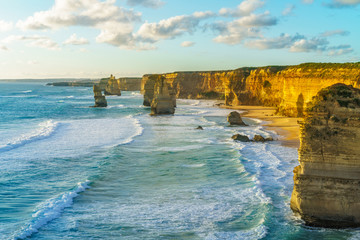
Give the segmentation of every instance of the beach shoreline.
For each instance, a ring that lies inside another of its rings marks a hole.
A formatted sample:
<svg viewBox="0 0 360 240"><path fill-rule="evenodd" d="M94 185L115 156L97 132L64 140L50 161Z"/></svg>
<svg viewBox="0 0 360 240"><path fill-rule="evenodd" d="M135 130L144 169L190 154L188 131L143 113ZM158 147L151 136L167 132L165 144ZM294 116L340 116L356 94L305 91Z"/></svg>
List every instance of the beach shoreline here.
<svg viewBox="0 0 360 240"><path fill-rule="evenodd" d="M267 130L270 130L275 132L280 136L278 140L284 146L294 148L299 148L300 144L300 137L299 139L300 131L298 121L303 119L301 118L296 118L281 116L275 114L276 108L272 107L256 106L243 105L239 106L226 106L224 105L219 107L224 108L238 110L243 112L240 116L247 118L254 118L259 119L266 122L262 125L265 126Z"/></svg>

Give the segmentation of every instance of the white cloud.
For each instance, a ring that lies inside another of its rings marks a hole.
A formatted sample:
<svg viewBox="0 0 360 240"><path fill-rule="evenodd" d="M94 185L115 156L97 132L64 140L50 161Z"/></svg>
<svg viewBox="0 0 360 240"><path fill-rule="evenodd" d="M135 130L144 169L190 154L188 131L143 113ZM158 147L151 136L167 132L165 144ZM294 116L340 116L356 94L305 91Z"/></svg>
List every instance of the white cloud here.
<svg viewBox="0 0 360 240"><path fill-rule="evenodd" d="M223 8L219 10L220 15L226 16L230 16L237 17L245 16L249 15L256 10L262 7L265 3L264 1L256 0L244 0L238 5L236 9Z"/></svg>
<svg viewBox="0 0 360 240"><path fill-rule="evenodd" d="M313 0L302 0L303 3L307 4L311 4L315 1Z"/></svg>
<svg viewBox="0 0 360 240"><path fill-rule="evenodd" d="M0 50L2 51L6 51L9 49L5 46L0 44Z"/></svg>
<svg viewBox="0 0 360 240"><path fill-rule="evenodd" d="M329 46L330 44L326 38L322 37L316 37L308 39L308 38L302 35L297 34L293 36L287 34L283 34L278 37L274 38L263 38L252 40L246 41L245 46L252 48L260 49L264 50L265 49L287 49L291 52L315 52L326 53L332 56L337 56L347 54L353 52L353 50L350 45Z"/></svg>
<svg viewBox="0 0 360 240"><path fill-rule="evenodd" d="M181 43L181 46L184 47L190 47L195 45L195 42L189 41L185 41Z"/></svg>
<svg viewBox="0 0 360 240"><path fill-rule="evenodd" d="M259 14L258 15L254 14L240 18L234 22L240 27L258 27L271 26L276 25L277 21L277 19L276 18L271 16L270 13L271 12L266 11L265 13Z"/></svg>
<svg viewBox="0 0 360 240"><path fill-rule="evenodd" d="M140 5L141 5L145 7L154 8L158 8L164 5L164 2L159 0L127 0L127 4L131 6Z"/></svg>
<svg viewBox="0 0 360 240"><path fill-rule="evenodd" d="M332 0L332 1L328 6L336 8L347 7L355 6L360 4L360 0Z"/></svg>
<svg viewBox="0 0 360 240"><path fill-rule="evenodd" d="M350 34L350 32L342 30L334 30L330 31L327 31L322 33L321 36L324 37L336 36L337 35L342 36L346 36Z"/></svg>
<svg viewBox="0 0 360 240"><path fill-rule="evenodd" d="M58 29L59 28L71 26L86 26L95 28L100 30L100 33L95 40L102 43L106 43L124 48L135 48L133 36L133 24L136 22L141 20L141 14L115 5L116 0L108 0L104 1L94 0L55 0L54 6L50 9L46 11L37 12L33 15L22 21L18 21L17 26L24 30Z"/></svg>
<svg viewBox="0 0 360 240"><path fill-rule="evenodd" d="M199 27L200 21L209 18L215 15L211 12L196 12L191 15L185 15L172 17L168 19L164 19L157 23L144 23L140 28L136 35L137 39L142 40L140 41L154 43L162 39L171 39L186 33L192 33Z"/></svg>
<svg viewBox="0 0 360 240"><path fill-rule="evenodd" d="M295 10L295 5L290 5L288 6L282 11L282 15L285 16L287 16L293 14L294 8Z"/></svg>
<svg viewBox="0 0 360 240"><path fill-rule="evenodd" d="M8 22L1 20L0 21L0 32L5 32L11 30L13 28L13 24L12 22Z"/></svg>
<svg viewBox="0 0 360 240"><path fill-rule="evenodd" d="M89 41L86 39L81 37L77 37L77 36L75 33L71 35L64 43L66 45L84 45L89 44Z"/></svg>
<svg viewBox="0 0 360 240"><path fill-rule="evenodd" d="M45 36L34 35L30 36L14 35L12 35L2 40L2 42L7 43L11 43L16 41L20 41L27 42L28 44L28 46L35 47L43 48L51 50L60 50L60 48L58 44L51 39Z"/></svg>
<svg viewBox="0 0 360 240"><path fill-rule="evenodd" d="M97 0L55 0L55 4L50 10L37 12L23 21L22 20L18 21L17 26L22 29L25 30L55 29L68 26L91 26L96 27L104 23L111 21L116 22L129 23L140 19L140 14L136 13L131 10L125 10L114 5L116 1L114 0L108 0L104 2Z"/></svg>
<svg viewBox="0 0 360 240"><path fill-rule="evenodd" d="M214 40L216 42L228 44L232 45L241 43L245 39L250 38L261 37L261 28L269 26L277 25L277 19L271 16L268 11L261 14L251 14L247 16L241 17L231 22L220 22L212 25L212 29L220 33Z"/></svg>
<svg viewBox="0 0 360 240"><path fill-rule="evenodd" d="M329 49L328 55L331 56L338 56L348 54L354 52L353 47L352 49L350 45L340 45L333 47L329 47L328 51Z"/></svg>
<svg viewBox="0 0 360 240"><path fill-rule="evenodd" d="M294 42L290 49L291 52L308 52L319 51L321 52L326 51L327 46L329 43L326 39L322 38L318 38L306 39L305 38Z"/></svg>
<svg viewBox="0 0 360 240"><path fill-rule="evenodd" d="M27 64L30 65L35 65L39 64L39 62L35 60L31 60L27 61Z"/></svg>

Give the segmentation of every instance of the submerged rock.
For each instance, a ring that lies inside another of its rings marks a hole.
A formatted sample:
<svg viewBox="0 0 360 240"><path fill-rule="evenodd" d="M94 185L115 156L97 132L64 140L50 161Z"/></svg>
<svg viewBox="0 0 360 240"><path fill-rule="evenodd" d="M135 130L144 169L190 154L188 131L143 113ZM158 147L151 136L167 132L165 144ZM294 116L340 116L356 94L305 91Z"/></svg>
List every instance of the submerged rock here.
<svg viewBox="0 0 360 240"><path fill-rule="evenodd" d="M294 169L294 187L291 199L291 209L300 215L307 224L312 226L333 227L360 227L360 221L360 127L360 90L343 84L337 84L321 90L308 106L305 112L305 120L300 124L301 136L301 144L299 150L299 159L300 165Z"/></svg>
<svg viewBox="0 0 360 240"><path fill-rule="evenodd" d="M162 75L158 75L156 80L155 81L154 90L154 94L153 99L151 103L151 115L168 114L174 114L175 112L175 106L173 97L170 94L169 87L165 80L165 79Z"/></svg>
<svg viewBox="0 0 360 240"><path fill-rule="evenodd" d="M107 107L107 101L105 97L102 93L101 89L99 85L95 84L93 87L94 97L95 101L95 105L92 107Z"/></svg>
<svg viewBox="0 0 360 240"><path fill-rule="evenodd" d="M232 112L228 115L227 120L230 124L230 125L247 126L243 121L239 112L235 111Z"/></svg>
<svg viewBox="0 0 360 240"><path fill-rule="evenodd" d="M250 141L249 137L248 137L244 135L238 134L236 134L232 136L232 139L236 141L246 142L250 142Z"/></svg>

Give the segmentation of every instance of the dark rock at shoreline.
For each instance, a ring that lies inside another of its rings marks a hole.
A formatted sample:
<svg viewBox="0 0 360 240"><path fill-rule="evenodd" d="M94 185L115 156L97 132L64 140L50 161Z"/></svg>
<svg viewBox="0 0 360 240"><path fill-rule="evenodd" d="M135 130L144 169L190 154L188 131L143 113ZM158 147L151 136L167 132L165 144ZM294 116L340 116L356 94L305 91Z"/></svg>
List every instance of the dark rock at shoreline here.
<svg viewBox="0 0 360 240"><path fill-rule="evenodd" d="M235 111L232 112L228 115L227 120L230 124L231 125L243 126L247 126L243 121L239 112Z"/></svg>
<svg viewBox="0 0 360 240"><path fill-rule="evenodd" d="M246 135L237 134L235 135L234 136L233 134L232 139L236 141L246 142L250 142L250 141L249 137L245 136Z"/></svg>
<svg viewBox="0 0 360 240"><path fill-rule="evenodd" d="M255 135L253 139L253 141L258 142L265 142L265 138L263 136L259 135Z"/></svg>
<svg viewBox="0 0 360 240"><path fill-rule="evenodd" d="M202 126L199 126L195 129L198 130L204 130Z"/></svg>
<svg viewBox="0 0 360 240"><path fill-rule="evenodd" d="M253 139L253 141L257 142L261 142L274 141L273 137L269 137L265 138L263 136L259 135L255 135Z"/></svg>

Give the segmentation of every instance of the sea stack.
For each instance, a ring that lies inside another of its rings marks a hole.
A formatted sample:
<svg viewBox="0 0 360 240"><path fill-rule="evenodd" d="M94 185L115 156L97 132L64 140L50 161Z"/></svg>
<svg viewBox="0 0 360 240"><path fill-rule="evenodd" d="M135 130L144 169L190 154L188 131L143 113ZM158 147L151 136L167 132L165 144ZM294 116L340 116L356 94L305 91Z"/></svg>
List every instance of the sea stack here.
<svg viewBox="0 0 360 240"><path fill-rule="evenodd" d="M101 89L99 85L95 84L94 86L93 84L93 88L95 103L94 107L107 107L107 101L105 97L102 93Z"/></svg>
<svg viewBox="0 0 360 240"><path fill-rule="evenodd" d="M344 227L360 227L360 221L360 98L360 90L344 84L335 84L320 91L309 104L305 112L305 118L301 125L301 143L299 151L299 159L300 165L294 169L294 187L291 199L291 209L300 215L307 225L314 226L339 228Z"/></svg>
<svg viewBox="0 0 360 240"><path fill-rule="evenodd" d="M116 79L115 76L111 75L106 85L104 93L106 94L104 95L114 95L121 96L121 89L120 85L119 80Z"/></svg>
<svg viewBox="0 0 360 240"><path fill-rule="evenodd" d="M232 112L228 115L227 120L230 124L230 125L247 126L243 121L239 112L235 111Z"/></svg>
<svg viewBox="0 0 360 240"><path fill-rule="evenodd" d="M170 94L169 85L165 82L165 77L161 75L157 75L155 81L153 98L151 104L151 115L166 114L174 114L175 110L175 105L173 97Z"/></svg>

